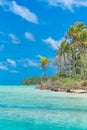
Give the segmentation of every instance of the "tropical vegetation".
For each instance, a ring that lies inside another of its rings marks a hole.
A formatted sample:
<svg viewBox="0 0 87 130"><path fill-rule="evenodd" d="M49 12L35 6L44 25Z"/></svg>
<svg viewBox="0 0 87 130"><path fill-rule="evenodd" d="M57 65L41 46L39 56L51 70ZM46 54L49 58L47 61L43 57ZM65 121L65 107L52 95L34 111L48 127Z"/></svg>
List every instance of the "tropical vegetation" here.
<svg viewBox="0 0 87 130"><path fill-rule="evenodd" d="M65 37L63 41L61 41L60 45L57 50L56 53L56 65L58 65L59 69L59 75L61 72L61 74L65 73L63 74L67 77L75 77L79 74L80 75L82 80L85 80L87 77L87 73L86 75L87 71L87 27L84 23L80 22L76 22L75 24L69 27Z"/></svg>
<svg viewBox="0 0 87 130"><path fill-rule="evenodd" d="M51 81L53 78L53 82L54 86L60 86L67 87L71 86L73 87L78 86L76 87L87 85L87 26L82 22L75 22L74 25L72 25L69 27L67 32L63 40L59 43L55 52L54 61L54 62L53 66L57 66L58 67L58 71L56 75L55 76L51 76ZM49 65L49 59L45 58L47 57L42 57L40 60L40 65L43 71L44 75L45 77L46 75L47 69ZM42 76L42 80L44 81L44 79ZM47 79L50 78L49 76Z"/></svg>
<svg viewBox="0 0 87 130"><path fill-rule="evenodd" d="M50 62L48 58L44 57L41 57L40 62L40 67L42 68L44 76L46 76L48 66L49 62Z"/></svg>

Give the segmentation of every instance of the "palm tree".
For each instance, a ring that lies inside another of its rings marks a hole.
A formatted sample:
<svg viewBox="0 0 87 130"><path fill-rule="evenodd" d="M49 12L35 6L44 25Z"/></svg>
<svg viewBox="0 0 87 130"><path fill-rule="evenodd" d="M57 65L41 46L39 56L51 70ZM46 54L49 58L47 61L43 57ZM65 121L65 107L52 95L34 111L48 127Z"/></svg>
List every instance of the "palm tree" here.
<svg viewBox="0 0 87 130"><path fill-rule="evenodd" d="M43 57L40 59L40 65L43 71L45 77L46 77L47 69L48 65L50 61L47 59L49 58Z"/></svg>
<svg viewBox="0 0 87 130"><path fill-rule="evenodd" d="M75 69L76 65L75 61L76 63L77 58L77 54L78 50L81 51L87 50L86 48L85 50L85 46L87 43L87 39L86 41L87 37L87 29L86 31L87 26L83 25L85 24L81 22L77 22L72 26L70 26L66 35L66 38L68 38L70 42L70 45L72 57L72 71L74 75L76 74L76 70Z"/></svg>
<svg viewBox="0 0 87 130"><path fill-rule="evenodd" d="M81 71L82 79L85 80L85 72L83 59L86 57L87 57L87 30L84 29L80 32L79 37L79 47L78 47L80 52L80 56L81 62L80 61L81 65Z"/></svg>
<svg viewBox="0 0 87 130"><path fill-rule="evenodd" d="M64 71L66 67L68 58L67 57L68 52L69 48L69 45L66 40L63 40L58 47L58 50L56 52L56 56L58 59L57 58L58 62L58 66L60 67L60 71Z"/></svg>
<svg viewBox="0 0 87 130"><path fill-rule="evenodd" d="M75 77L77 74L81 74L83 80L84 80L86 76L85 77L85 73L87 73L86 56L87 58L87 27L84 23L80 22L76 22L74 25L70 26L67 33L66 32L66 36L64 40L62 41L61 42L59 47L58 45L58 48L56 52L56 64L58 65L59 69L60 72L69 70L70 74L71 74Z"/></svg>

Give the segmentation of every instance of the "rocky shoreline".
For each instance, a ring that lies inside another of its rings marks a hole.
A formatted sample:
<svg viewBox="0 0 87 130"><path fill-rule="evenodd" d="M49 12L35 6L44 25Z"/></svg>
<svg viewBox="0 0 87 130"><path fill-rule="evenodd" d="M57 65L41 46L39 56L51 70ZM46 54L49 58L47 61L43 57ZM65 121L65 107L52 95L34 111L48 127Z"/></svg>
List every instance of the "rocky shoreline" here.
<svg viewBox="0 0 87 130"><path fill-rule="evenodd" d="M50 90L56 92L61 92L74 93L87 93L87 87L86 86L78 87L73 87L75 88L71 87L67 87L69 88L63 87L54 87L51 81L49 81L40 85L38 85L37 84L36 89L45 90Z"/></svg>

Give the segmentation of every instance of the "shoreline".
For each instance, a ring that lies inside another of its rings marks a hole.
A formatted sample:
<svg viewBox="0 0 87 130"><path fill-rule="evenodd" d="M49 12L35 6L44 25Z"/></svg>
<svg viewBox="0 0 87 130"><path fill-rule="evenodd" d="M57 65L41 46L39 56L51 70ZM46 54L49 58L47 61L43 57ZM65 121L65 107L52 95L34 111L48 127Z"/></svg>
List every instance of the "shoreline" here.
<svg viewBox="0 0 87 130"><path fill-rule="evenodd" d="M72 92L74 93L69 93L60 91L59 93L59 91L57 92L49 90L44 90L36 89L39 90L41 93L41 90L43 94L44 93L46 92L51 94L51 93L56 96L57 95L61 95L61 97L67 97L65 96L72 97L70 96L75 97L85 97L83 98L87 97L87 93L76 93Z"/></svg>
<svg viewBox="0 0 87 130"><path fill-rule="evenodd" d="M41 85L39 85L37 86L36 84L36 89L43 90L48 90L54 92L61 92L70 93L83 94L87 94L87 88L85 87L81 88L83 87L79 88L65 88L53 87L54 86L49 87L45 86L45 87Z"/></svg>

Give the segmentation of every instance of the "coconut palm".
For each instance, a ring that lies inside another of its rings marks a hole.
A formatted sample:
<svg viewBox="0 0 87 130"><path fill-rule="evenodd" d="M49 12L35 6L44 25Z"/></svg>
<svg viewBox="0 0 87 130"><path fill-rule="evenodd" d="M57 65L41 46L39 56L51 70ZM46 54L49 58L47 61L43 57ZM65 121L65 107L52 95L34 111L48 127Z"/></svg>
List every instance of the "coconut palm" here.
<svg viewBox="0 0 87 130"><path fill-rule="evenodd" d="M58 56L60 60L62 65L60 65L65 67L65 69L67 68L66 65L69 67L70 65L70 69L72 70L69 70L73 72L71 73L75 76L78 72L79 74L81 68L81 73L82 77L84 77L84 63L81 61L83 61L82 59L83 55L87 53L87 29L86 31L87 27L84 23L80 22L76 22L74 25L70 26L67 33L66 34L66 40L64 40L60 43L60 47L59 45L57 52L56 50L56 55ZM68 65L67 63L68 60ZM85 79L85 78L81 78L84 79Z"/></svg>
<svg viewBox="0 0 87 130"><path fill-rule="evenodd" d="M45 78L46 76L47 68L50 61L47 59L49 58L43 57L40 59L40 65L43 71Z"/></svg>
<svg viewBox="0 0 87 130"><path fill-rule="evenodd" d="M63 57L64 61L65 64L66 60L66 55L68 51L69 47L69 44L65 41L67 40L63 40L58 47L58 50L56 51L56 55L60 55L58 56Z"/></svg>
<svg viewBox="0 0 87 130"><path fill-rule="evenodd" d="M56 52L57 62L60 69L59 69L61 72L67 70L65 69L67 65L68 56L67 58L68 54L67 56L69 49L69 45L66 40L62 40L64 41L61 41L60 45L58 46L58 50Z"/></svg>
<svg viewBox="0 0 87 130"><path fill-rule="evenodd" d="M80 32L79 37L79 48L78 46L80 54L80 58L81 62L80 61L81 67L81 72L82 78L84 81L85 77L85 70L84 65L85 67L84 63L85 65L85 61L83 60L86 56L87 58L87 30L84 29ZM84 62L83 63L83 61L84 61Z"/></svg>
<svg viewBox="0 0 87 130"><path fill-rule="evenodd" d="M76 69L75 71L76 63L74 63L78 61L78 57L77 52L80 51L78 52L82 51L81 52L85 50L87 50L85 47L87 44L87 39L86 41L87 37L87 29L86 31L87 26L83 25L85 24L81 22L76 22L74 25L69 27L66 37L70 40L70 46L72 57L72 61L71 59L72 63L72 69L74 76L76 73Z"/></svg>

